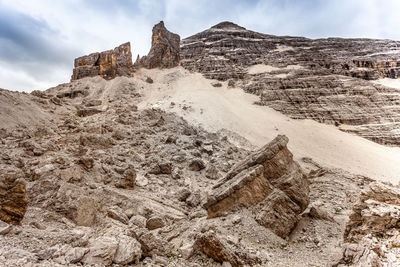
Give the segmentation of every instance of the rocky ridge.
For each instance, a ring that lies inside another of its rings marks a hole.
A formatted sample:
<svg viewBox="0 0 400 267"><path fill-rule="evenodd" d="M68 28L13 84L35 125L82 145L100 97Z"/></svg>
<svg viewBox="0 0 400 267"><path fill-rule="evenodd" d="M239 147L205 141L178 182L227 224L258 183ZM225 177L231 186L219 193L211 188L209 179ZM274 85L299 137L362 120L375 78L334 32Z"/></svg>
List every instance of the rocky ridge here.
<svg viewBox="0 0 400 267"><path fill-rule="evenodd" d="M190 70L203 73L207 78L222 80L241 87L247 92L261 96L257 104L269 106L296 119L311 119L321 122L342 126L343 130L353 132L378 143L390 145L400 145L399 127L400 123L399 111L400 95L398 90L374 84L364 80L378 79L382 77L397 78L399 70L398 63L400 55L399 42L386 40L329 38L315 40L299 37L282 37L263 34L251 31L230 22L223 22L204 31L182 40L181 49L181 65Z"/></svg>

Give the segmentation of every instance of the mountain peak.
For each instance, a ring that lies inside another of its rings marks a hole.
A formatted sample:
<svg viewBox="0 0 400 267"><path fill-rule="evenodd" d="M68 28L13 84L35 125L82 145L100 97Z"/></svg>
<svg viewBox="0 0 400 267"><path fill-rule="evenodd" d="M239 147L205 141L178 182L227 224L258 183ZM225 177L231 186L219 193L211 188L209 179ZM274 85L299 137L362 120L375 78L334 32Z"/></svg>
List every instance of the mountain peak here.
<svg viewBox="0 0 400 267"><path fill-rule="evenodd" d="M222 22L211 27L213 29L231 29L246 30L246 28L240 26L232 22L227 21L223 21L225 22Z"/></svg>

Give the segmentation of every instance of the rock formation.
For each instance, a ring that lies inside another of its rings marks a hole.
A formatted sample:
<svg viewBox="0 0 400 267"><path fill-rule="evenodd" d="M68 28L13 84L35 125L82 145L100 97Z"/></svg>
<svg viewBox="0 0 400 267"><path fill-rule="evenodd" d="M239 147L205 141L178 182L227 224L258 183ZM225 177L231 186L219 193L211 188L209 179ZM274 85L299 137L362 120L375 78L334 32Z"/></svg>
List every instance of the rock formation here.
<svg viewBox="0 0 400 267"><path fill-rule="evenodd" d="M312 119L317 121L340 126L345 131L353 132L378 143L390 145L400 145L400 118L398 110L400 101L398 90L374 84L367 81L384 77L397 78L400 70L398 60L400 42L384 40L330 38L314 40L300 37L274 36L253 32L230 22L224 22L214 26L209 29L182 40L181 47L181 65L189 70L203 73L205 77L234 83L249 93L261 96L257 104L269 106L296 119Z"/></svg>
<svg viewBox="0 0 400 267"><path fill-rule="evenodd" d="M208 218L219 216L244 208L254 207L254 212L256 220L262 225L270 229L279 236L284 237L288 236L300 219L299 214L307 208L309 201L309 187L308 182L299 165L293 160L293 156L287 148L288 137L282 136L278 136L271 142L252 154L247 158L233 167L229 172L213 189L205 206L208 212Z"/></svg>
<svg viewBox="0 0 400 267"><path fill-rule="evenodd" d="M180 36L176 34L170 32L165 28L163 20L153 27L152 34L152 45L150 51L148 55L137 59L134 65L138 67L153 68L170 68L178 66L180 62Z"/></svg>
<svg viewBox="0 0 400 267"><path fill-rule="evenodd" d="M22 176L18 176L22 174L11 171L8 172L3 169L0 175L0 220L1 220L10 224L19 225L23 218L27 208L28 201L26 191L26 183Z"/></svg>
<svg viewBox="0 0 400 267"><path fill-rule="evenodd" d="M361 193L360 200L354 207L344 234L344 238L347 243L344 247L343 253L343 257L337 266L398 266L400 255L400 192L400 188L380 183L372 183L368 189Z"/></svg>
<svg viewBox="0 0 400 267"><path fill-rule="evenodd" d="M112 79L119 75L127 75L131 71L132 65L132 60L131 47L129 41L117 47L113 50L109 50L102 52L93 53L89 55L80 57L75 59L73 73L71 77L71 81L79 79L86 77L92 77L100 75L103 79Z"/></svg>

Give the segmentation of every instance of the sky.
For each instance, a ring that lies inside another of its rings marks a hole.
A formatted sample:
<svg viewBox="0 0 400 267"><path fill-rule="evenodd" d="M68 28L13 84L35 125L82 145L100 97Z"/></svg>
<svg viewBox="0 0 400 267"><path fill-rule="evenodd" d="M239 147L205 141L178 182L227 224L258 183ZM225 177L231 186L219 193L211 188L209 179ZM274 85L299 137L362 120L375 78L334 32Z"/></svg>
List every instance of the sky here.
<svg viewBox="0 0 400 267"><path fill-rule="evenodd" d="M398 14L400 9L400 0L225 0L46 0L0 0L0 88L22 91L43 90L61 83L68 82L72 73L74 58L91 53L111 49L130 40L133 57L148 54L151 42L151 30L154 25L163 19L167 28L184 38L209 28L222 21L231 21L248 29L268 34L281 35L303 36L311 38L338 37L361 37L400 40L400 18Z"/></svg>

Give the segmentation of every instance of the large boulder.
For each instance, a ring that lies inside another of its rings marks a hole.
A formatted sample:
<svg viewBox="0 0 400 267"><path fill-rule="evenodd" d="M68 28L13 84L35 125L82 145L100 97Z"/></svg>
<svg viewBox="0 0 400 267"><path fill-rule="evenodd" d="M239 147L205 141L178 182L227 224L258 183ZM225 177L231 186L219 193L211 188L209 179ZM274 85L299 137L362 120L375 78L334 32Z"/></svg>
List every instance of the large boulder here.
<svg viewBox="0 0 400 267"><path fill-rule="evenodd" d="M299 165L293 160L293 156L287 147L288 139L286 136L279 135L271 142L253 153L244 160L233 167L229 172L213 189L205 205L208 212L208 218L216 217L225 215L230 212L234 212L244 208L248 208L253 211L256 221L262 225L270 229L276 234L281 237L287 237L300 219L299 214L307 208L309 201L309 184Z"/></svg>
<svg viewBox="0 0 400 267"><path fill-rule="evenodd" d="M180 36L176 34L169 32L165 27L163 21L162 21L153 27L152 34L152 44L151 49L148 55L136 60L135 65L139 67L152 68L170 68L178 66L180 62Z"/></svg>
<svg viewBox="0 0 400 267"><path fill-rule="evenodd" d="M99 75L105 79L112 79L119 75L124 75L128 74L130 69L132 66L132 60L131 47L129 41L117 47L113 50L109 50L102 52L98 53L93 53L89 55L80 57L75 59L73 73L70 81L80 79L86 77L93 77Z"/></svg>
<svg viewBox="0 0 400 267"><path fill-rule="evenodd" d="M369 188L361 193L359 202L354 207L344 234L344 239L346 242L343 248L343 257L336 266L399 266L400 252L400 188L377 182L372 184Z"/></svg>
<svg viewBox="0 0 400 267"><path fill-rule="evenodd" d="M0 175L0 219L10 224L20 225L23 218L25 214L27 208L28 200L26 192L26 181L22 178L18 176L21 174L10 172L5 172Z"/></svg>

